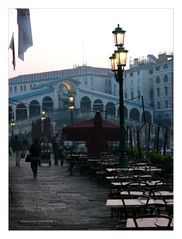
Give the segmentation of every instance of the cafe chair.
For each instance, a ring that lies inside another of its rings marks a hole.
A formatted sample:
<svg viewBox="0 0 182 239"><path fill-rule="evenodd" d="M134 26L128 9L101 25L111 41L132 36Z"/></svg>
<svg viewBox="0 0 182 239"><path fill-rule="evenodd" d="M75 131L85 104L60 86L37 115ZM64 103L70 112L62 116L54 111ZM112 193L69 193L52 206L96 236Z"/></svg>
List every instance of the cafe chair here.
<svg viewBox="0 0 182 239"><path fill-rule="evenodd" d="M150 204L142 205L140 209L140 213L138 214L143 215L151 215L151 214L159 216L158 215L170 216L173 217L173 206L171 205L169 205L161 203L153 203L155 204Z"/></svg>

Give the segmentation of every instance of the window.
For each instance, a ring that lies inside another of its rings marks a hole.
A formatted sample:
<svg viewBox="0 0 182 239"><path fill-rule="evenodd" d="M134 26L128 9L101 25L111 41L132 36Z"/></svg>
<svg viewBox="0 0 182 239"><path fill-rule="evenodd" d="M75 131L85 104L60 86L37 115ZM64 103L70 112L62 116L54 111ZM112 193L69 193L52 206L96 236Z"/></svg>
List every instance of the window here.
<svg viewBox="0 0 182 239"><path fill-rule="evenodd" d="M130 76L133 76L133 72L130 72Z"/></svg>
<svg viewBox="0 0 182 239"><path fill-rule="evenodd" d="M149 69L149 74L153 74L153 69Z"/></svg>
<svg viewBox="0 0 182 239"><path fill-rule="evenodd" d="M160 102L157 102L157 106L159 110L160 108Z"/></svg>
<svg viewBox="0 0 182 239"><path fill-rule="evenodd" d="M168 108L168 101L165 101L165 107Z"/></svg>
<svg viewBox="0 0 182 239"><path fill-rule="evenodd" d="M134 97L134 95L132 91L131 93L131 99L135 98Z"/></svg>
<svg viewBox="0 0 182 239"><path fill-rule="evenodd" d="M157 88L157 96L160 96L160 90L161 89Z"/></svg>
<svg viewBox="0 0 182 239"><path fill-rule="evenodd" d="M17 88L18 87L14 86L14 91L17 92Z"/></svg>
<svg viewBox="0 0 182 239"><path fill-rule="evenodd" d="M164 69L168 69L168 65L166 63L164 66Z"/></svg>
<svg viewBox="0 0 182 239"><path fill-rule="evenodd" d="M165 87L165 94L167 97L168 93L168 87Z"/></svg>
<svg viewBox="0 0 182 239"><path fill-rule="evenodd" d="M166 74L164 77L164 82L167 82L168 80L168 76Z"/></svg>
<svg viewBox="0 0 182 239"><path fill-rule="evenodd" d="M156 83L160 83L160 79L159 76L157 76L156 81Z"/></svg>
<svg viewBox="0 0 182 239"><path fill-rule="evenodd" d="M26 85L24 85L24 91L26 91Z"/></svg>
<svg viewBox="0 0 182 239"><path fill-rule="evenodd" d="M159 71L160 70L160 66L156 66L156 71Z"/></svg>
<svg viewBox="0 0 182 239"><path fill-rule="evenodd" d="M20 88L21 92L23 90L23 86L21 84Z"/></svg>
<svg viewBox="0 0 182 239"><path fill-rule="evenodd" d="M10 86L10 92L12 92L12 86Z"/></svg>
<svg viewBox="0 0 182 239"><path fill-rule="evenodd" d="M138 76L140 73L140 71L138 71Z"/></svg>
<svg viewBox="0 0 182 239"><path fill-rule="evenodd" d="M138 97L140 97L140 91L138 91Z"/></svg>

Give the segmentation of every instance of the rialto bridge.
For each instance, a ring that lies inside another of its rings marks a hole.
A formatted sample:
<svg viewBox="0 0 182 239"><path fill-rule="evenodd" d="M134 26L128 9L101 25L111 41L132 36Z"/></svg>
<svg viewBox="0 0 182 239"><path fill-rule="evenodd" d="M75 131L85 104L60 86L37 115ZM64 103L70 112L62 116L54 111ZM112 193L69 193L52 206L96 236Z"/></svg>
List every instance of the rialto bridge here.
<svg viewBox="0 0 182 239"><path fill-rule="evenodd" d="M80 87L79 82L74 79L71 78L67 79L58 79L53 82L49 82L45 84L40 84L35 88L30 91L10 97L9 100L9 111L13 113L15 120L17 124L21 122L21 126L24 123L26 126L26 131L28 130L31 121L40 118L41 111L45 111L47 116L49 116L54 124L54 130L60 127L60 122L63 124L69 124L68 98L70 95L74 96L75 100L74 121L88 118L93 116L95 111L100 111L104 119L114 122L119 122L119 97L113 95L90 89ZM138 99L132 99L125 102L124 110L125 116L125 121L126 125L141 125L143 121L144 117L143 115L145 110L145 117L149 123L153 123L153 113L152 109L142 104L142 99L140 98Z"/></svg>

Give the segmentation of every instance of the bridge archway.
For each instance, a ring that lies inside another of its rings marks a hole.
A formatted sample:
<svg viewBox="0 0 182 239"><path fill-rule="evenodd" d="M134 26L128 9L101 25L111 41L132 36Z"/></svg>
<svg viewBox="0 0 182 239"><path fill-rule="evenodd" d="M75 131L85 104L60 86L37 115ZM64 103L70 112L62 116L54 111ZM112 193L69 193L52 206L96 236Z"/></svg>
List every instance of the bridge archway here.
<svg viewBox="0 0 182 239"><path fill-rule="evenodd" d="M16 120L23 120L27 118L27 109L25 105L26 104L21 103L17 105L16 110Z"/></svg>
<svg viewBox="0 0 182 239"><path fill-rule="evenodd" d="M140 120L140 114L138 110L139 109L134 108L132 109L131 110L129 116L130 119L138 121Z"/></svg>
<svg viewBox="0 0 182 239"><path fill-rule="evenodd" d="M47 96L43 98L42 103L42 111L48 112L52 112L53 110L53 101L51 97Z"/></svg>
<svg viewBox="0 0 182 239"><path fill-rule="evenodd" d="M96 99L93 104L93 110L94 112L98 111L103 112L104 108L103 102L99 99Z"/></svg>
<svg viewBox="0 0 182 239"><path fill-rule="evenodd" d="M81 113L82 112L90 112L91 110L91 101L89 97L85 96L81 99L80 104Z"/></svg>
<svg viewBox="0 0 182 239"><path fill-rule="evenodd" d="M40 115L40 105L38 101L37 100L33 100L30 102L29 109L29 113L30 117Z"/></svg>

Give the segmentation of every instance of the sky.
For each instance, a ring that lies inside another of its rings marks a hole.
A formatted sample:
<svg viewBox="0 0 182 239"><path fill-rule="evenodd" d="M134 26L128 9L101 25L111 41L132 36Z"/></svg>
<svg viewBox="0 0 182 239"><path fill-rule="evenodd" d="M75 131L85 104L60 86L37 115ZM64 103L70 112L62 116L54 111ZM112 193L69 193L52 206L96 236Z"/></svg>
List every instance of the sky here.
<svg viewBox="0 0 182 239"><path fill-rule="evenodd" d="M128 68L130 60L139 57L147 56L149 54L153 54L157 57L159 52L169 52L173 51L173 9L171 8L117 8L99 8L94 8L42 8L30 8L30 12L33 42L33 46L26 51L24 61L20 60L17 56L18 49L17 48L18 39L17 12L16 8L9 8L8 15L8 38L9 42L14 31L15 38L16 70L14 71L12 64L12 53L10 48L8 54L8 74L10 78L19 75L39 72L59 70L72 68L76 65L82 65L84 64L95 67L103 67L110 68L110 63L109 58L115 49L112 31L116 28L118 23L126 31L124 47L129 51L128 55L127 68Z"/></svg>

